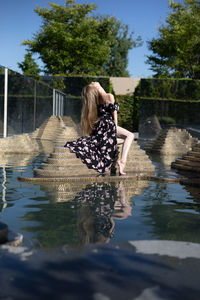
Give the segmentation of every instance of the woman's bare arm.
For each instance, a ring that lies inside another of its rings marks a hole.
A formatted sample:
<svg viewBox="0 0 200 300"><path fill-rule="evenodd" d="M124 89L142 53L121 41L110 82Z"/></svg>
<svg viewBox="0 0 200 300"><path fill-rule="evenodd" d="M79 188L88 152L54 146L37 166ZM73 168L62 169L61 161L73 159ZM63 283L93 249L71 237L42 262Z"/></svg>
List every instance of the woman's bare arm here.
<svg viewBox="0 0 200 300"><path fill-rule="evenodd" d="M114 104L115 102L114 96L111 94L107 94L107 96L106 103L110 103ZM117 112L115 109L112 113L114 121L116 125L117 127L118 125L118 121Z"/></svg>
<svg viewBox="0 0 200 300"><path fill-rule="evenodd" d="M91 84L95 86L96 87L98 91L100 96L101 96L103 103L109 103L114 104L115 102L114 96L110 93L106 93L104 89L103 89L99 83L100 82L92 82ZM113 111L112 116L113 114L114 123L115 121L116 126L118 125L117 112L118 111Z"/></svg>
<svg viewBox="0 0 200 300"><path fill-rule="evenodd" d="M116 125L117 127L118 125L118 120L117 115L117 111L115 111L117 110L113 111L112 115L113 113L113 118Z"/></svg>

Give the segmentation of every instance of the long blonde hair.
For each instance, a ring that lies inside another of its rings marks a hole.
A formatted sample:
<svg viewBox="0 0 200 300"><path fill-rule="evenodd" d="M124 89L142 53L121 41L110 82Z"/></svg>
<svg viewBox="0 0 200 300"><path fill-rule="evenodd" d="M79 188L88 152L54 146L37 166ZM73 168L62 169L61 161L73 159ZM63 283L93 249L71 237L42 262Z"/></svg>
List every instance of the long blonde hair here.
<svg viewBox="0 0 200 300"><path fill-rule="evenodd" d="M93 86L89 85L88 85L83 88L82 93L82 107L81 120L81 124L82 130L84 135L90 135L92 132L94 128L95 124L98 120L98 110L97 108L98 104L101 104L101 99L100 99L98 90Z"/></svg>

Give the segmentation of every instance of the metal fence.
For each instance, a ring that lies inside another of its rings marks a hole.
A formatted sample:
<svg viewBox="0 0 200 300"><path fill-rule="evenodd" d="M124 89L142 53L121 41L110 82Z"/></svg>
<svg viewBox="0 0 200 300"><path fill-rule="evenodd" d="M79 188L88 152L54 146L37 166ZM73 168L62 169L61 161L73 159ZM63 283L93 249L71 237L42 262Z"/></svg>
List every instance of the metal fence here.
<svg viewBox="0 0 200 300"><path fill-rule="evenodd" d="M65 109L67 99L65 94L52 88L47 84L33 79L27 76L22 75L0 65L0 137L4 137L11 136L15 134L30 133L34 131L38 127L49 117L52 115L61 116L66 112L66 107Z"/></svg>
<svg viewBox="0 0 200 300"><path fill-rule="evenodd" d="M58 116L63 116L64 114L64 107L66 104L66 94L63 93L58 90L54 89L53 90L53 115Z"/></svg>

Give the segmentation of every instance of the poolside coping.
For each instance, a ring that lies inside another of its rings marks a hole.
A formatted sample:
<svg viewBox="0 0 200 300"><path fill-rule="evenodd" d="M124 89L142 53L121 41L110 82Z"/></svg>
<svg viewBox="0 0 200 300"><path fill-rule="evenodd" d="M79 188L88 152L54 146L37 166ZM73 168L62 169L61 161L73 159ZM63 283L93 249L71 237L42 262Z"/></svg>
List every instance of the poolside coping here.
<svg viewBox="0 0 200 300"><path fill-rule="evenodd" d="M78 176L58 177L23 177L19 176L18 179L20 181L24 181L32 183L51 182L74 182L83 181L88 182L86 181L93 182L113 182L117 181L136 180L145 180L161 182L174 183L179 183L183 181L188 179L184 177L180 178L167 178L149 175L147 174L133 174L135 175L119 176L107 176L109 175L101 176Z"/></svg>

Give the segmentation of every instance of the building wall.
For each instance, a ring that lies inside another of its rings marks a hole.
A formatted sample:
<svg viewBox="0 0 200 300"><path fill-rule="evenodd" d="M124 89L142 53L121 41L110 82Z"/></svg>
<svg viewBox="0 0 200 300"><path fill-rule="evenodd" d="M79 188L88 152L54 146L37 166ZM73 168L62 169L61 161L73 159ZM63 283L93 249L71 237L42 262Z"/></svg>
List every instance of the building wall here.
<svg viewBox="0 0 200 300"><path fill-rule="evenodd" d="M140 80L140 78L136 78L122 77L110 77L110 80L112 84L114 91L116 95L122 95L133 94Z"/></svg>

